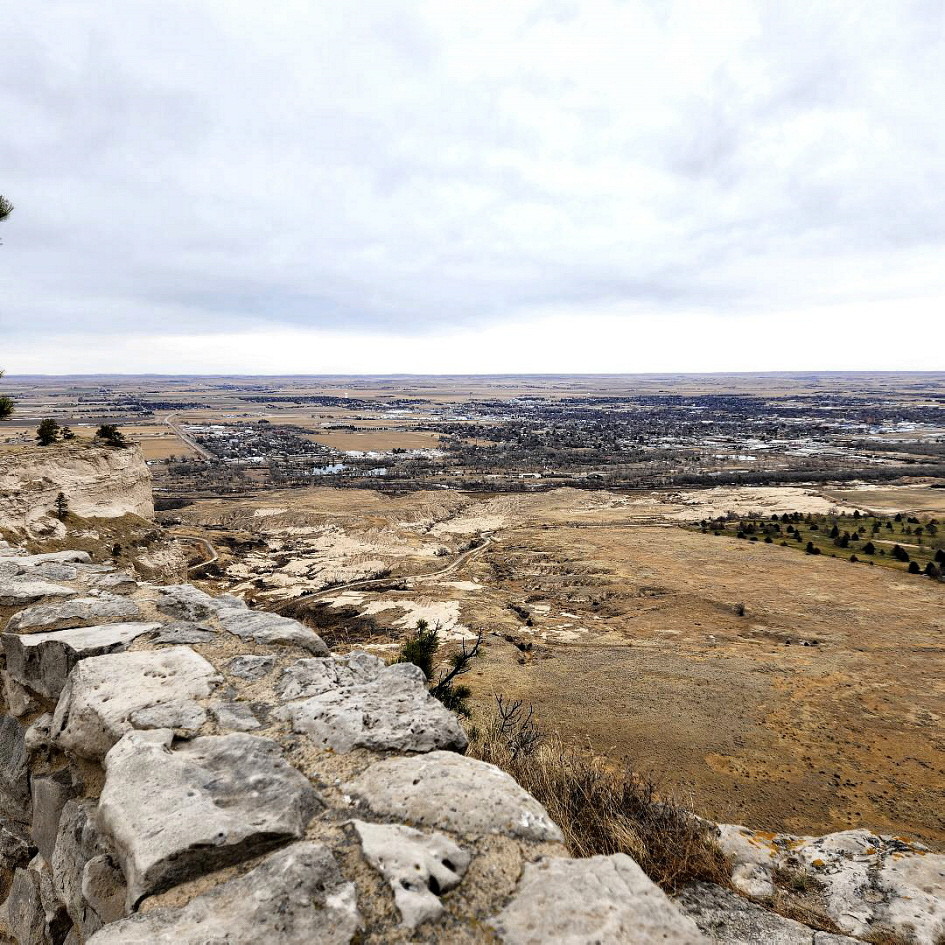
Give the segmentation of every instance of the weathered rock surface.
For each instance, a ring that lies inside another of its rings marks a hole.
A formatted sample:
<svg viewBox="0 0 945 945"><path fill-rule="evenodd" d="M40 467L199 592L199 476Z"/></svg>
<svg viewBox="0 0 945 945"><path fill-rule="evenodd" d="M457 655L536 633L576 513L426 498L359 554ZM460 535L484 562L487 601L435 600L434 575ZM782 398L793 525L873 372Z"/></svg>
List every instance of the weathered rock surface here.
<svg viewBox="0 0 945 945"><path fill-rule="evenodd" d="M126 890L123 876L108 852L94 819L96 804L87 800L69 800L62 811L54 851L51 861L55 892L58 898L64 905L74 925L87 937L109 922L115 921L126 914L124 905Z"/></svg>
<svg viewBox="0 0 945 945"><path fill-rule="evenodd" d="M385 665L382 660L364 653L355 653L346 659L310 659L298 661L287 673L282 695L298 691L311 697L290 702L276 714L291 720L294 731L305 734L318 747L346 753L357 747L381 750L425 752L435 749L466 749L467 738L455 715L429 694L423 672L412 664Z"/></svg>
<svg viewBox="0 0 945 945"><path fill-rule="evenodd" d="M185 646L149 651L117 653L83 660L74 670L61 696L54 715L52 731L60 747L83 758L100 759L125 733L133 728L135 715L143 710L164 707L163 721L170 723L167 727L187 727L193 722L193 701L209 696L220 678L210 663ZM151 727L146 718L141 724Z"/></svg>
<svg viewBox="0 0 945 945"><path fill-rule="evenodd" d="M766 834L735 825L719 825L719 845L733 859L733 885L745 894L760 899L772 894L776 869L804 874L821 887L825 916L845 933L862 938L882 929L921 945L936 945L945 934L945 855L932 854L923 846L901 838L880 836L865 830L850 830L818 837Z"/></svg>
<svg viewBox="0 0 945 945"><path fill-rule="evenodd" d="M135 622L109 624L41 633L26 634L4 633L1 638L7 661L7 670L14 680L48 698L58 698L72 669L80 660L114 652L125 648L138 637L157 628L160 624Z"/></svg>
<svg viewBox="0 0 945 945"><path fill-rule="evenodd" d="M275 666L275 658L271 656L253 655L246 655L232 658L225 663L226 672L245 680L255 680L260 679L269 673Z"/></svg>
<svg viewBox="0 0 945 945"><path fill-rule="evenodd" d="M323 640L309 628L294 619L277 615L249 610L243 603L219 608L217 615L219 622L224 629L244 639L267 645L292 645L297 646L316 656L327 656L330 652Z"/></svg>
<svg viewBox="0 0 945 945"><path fill-rule="evenodd" d="M694 924L623 856L562 859L561 833L538 802L494 767L442 749L466 744L458 722L428 695L420 671L357 652L329 659L321 639L297 621L250 609L238 598L215 598L189 586L157 588L71 553L33 557L0 542L0 587L53 589L34 604L22 593L3 641L10 663L2 672L6 714L0 723L0 941L52 945L171 943L206 945L314 942L507 944L542 943L699 942ZM722 826L721 843L735 855L735 883L764 897L791 871L812 876L821 886L808 897L822 906L821 925L892 932L911 945L931 945L941 933L942 858L905 841L854 832L821 838L775 837ZM779 917L715 887L685 891L681 900L714 942L840 945L845 940ZM132 612L149 630L115 639ZM268 739L245 734L263 726ZM62 689L54 715L50 701Z"/></svg>
<svg viewBox="0 0 945 945"><path fill-rule="evenodd" d="M24 728L17 720L9 716L3 716L0 720L0 811L7 820L24 822L28 821L31 800L29 782L29 761Z"/></svg>
<svg viewBox="0 0 945 945"><path fill-rule="evenodd" d="M492 765L449 752L437 751L423 756L389 759L375 763L359 777L345 786L347 792L376 814L418 825L448 830L467 836L501 833L536 841L562 841L562 835L543 807L508 775Z"/></svg>
<svg viewBox="0 0 945 945"><path fill-rule="evenodd" d="M441 834L426 834L409 827L397 825L372 824L357 820L352 822L360 840L365 857L384 877L391 887L397 907L407 928L413 929L422 922L438 918L444 909L439 896L460 884L471 859L470 855L447 837Z"/></svg>
<svg viewBox="0 0 945 945"><path fill-rule="evenodd" d="M211 711L220 728L231 731L249 731L260 728L261 724L253 713L251 708L248 704L241 702L222 702L211 705Z"/></svg>
<svg viewBox="0 0 945 945"><path fill-rule="evenodd" d="M754 903L716 885L699 883L685 889L673 900L693 920L710 941L719 945L755 945L760 942L766 945L855 945L856 939L815 930L798 922L773 913Z"/></svg>
<svg viewBox="0 0 945 945"><path fill-rule="evenodd" d="M631 858L623 854L599 856L584 860L548 859L526 865L515 896L509 904L491 923L505 945L546 945L551 942L570 945L700 945L706 941L692 920L680 913L664 893L648 878Z"/></svg>
<svg viewBox="0 0 945 945"><path fill-rule="evenodd" d="M113 518L130 513L151 520L154 514L150 473L137 444L120 450L76 444L59 444L6 456L0 472L0 528L21 529L38 533L48 524L59 492L67 495L70 510L79 516Z"/></svg>
<svg viewBox="0 0 945 945"><path fill-rule="evenodd" d="M89 940L89 945L252 945L349 945L360 924L354 884L344 880L328 848L320 844L307 842L295 844L270 856L245 876L230 881L194 899L182 910L158 910L123 920L101 931Z"/></svg>
<svg viewBox="0 0 945 945"><path fill-rule="evenodd" d="M14 579L0 580L0 605L13 607L31 604L44 598L65 597L76 596L77 591L62 585L40 580L22 579Z"/></svg>
<svg viewBox="0 0 945 945"><path fill-rule="evenodd" d="M327 656L330 651L318 635L299 621L275 614L250 610L244 602L231 596L215 598L189 585L175 585L159 588L158 610L181 620L200 622L215 618L223 629L243 639L270 645L295 645L315 655Z"/></svg>
<svg viewBox="0 0 945 945"><path fill-rule="evenodd" d="M16 633L31 632L38 629L44 631L75 627L104 622L113 619L126 619L137 618L140 614L140 609L134 601L116 595L103 595L98 597L76 598L65 601L31 606L15 614L8 623L7 631Z"/></svg>
<svg viewBox="0 0 945 945"><path fill-rule="evenodd" d="M32 810L32 820L31 837L40 854L48 861L52 858L55 846L62 809L74 792L73 781L69 769L62 769L56 772L31 778Z"/></svg>
<svg viewBox="0 0 945 945"><path fill-rule="evenodd" d="M132 907L144 896L206 872L248 858L285 841L300 838L318 803L314 789L305 777L285 762L277 742L241 733L201 737L172 749L170 730L128 733L105 757L106 779L99 803L99 821L112 840L129 886L128 903Z"/></svg>

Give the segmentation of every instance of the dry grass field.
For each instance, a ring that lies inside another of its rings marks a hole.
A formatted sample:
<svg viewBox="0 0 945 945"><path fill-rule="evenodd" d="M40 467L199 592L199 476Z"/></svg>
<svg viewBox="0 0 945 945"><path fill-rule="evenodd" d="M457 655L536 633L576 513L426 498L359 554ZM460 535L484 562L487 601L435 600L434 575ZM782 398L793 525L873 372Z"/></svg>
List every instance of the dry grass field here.
<svg viewBox="0 0 945 945"><path fill-rule="evenodd" d="M829 511L851 499L810 489L733 488L671 493L622 494L568 490L526 495L468 496L454 492L418 493L394 497L358 490L295 490L252 500L202 502L180 513L219 546L228 529L239 539L223 552L215 588L236 587L270 608L303 592L318 592L303 608L337 644L373 646L390 653L420 617L442 622L447 640L485 631L483 654L468 676L477 713L486 718L497 693L532 703L545 728L614 759L625 759L691 798L692 807L715 818L779 830L814 833L860 825L945 846L945 687L940 670L945 649L945 585L905 573L679 528L677 524L725 512ZM926 506L939 490L908 488L895 499L903 506ZM362 580L380 569L391 576L373 584L329 587L330 583ZM266 542L248 552L239 550L248 535Z"/></svg>

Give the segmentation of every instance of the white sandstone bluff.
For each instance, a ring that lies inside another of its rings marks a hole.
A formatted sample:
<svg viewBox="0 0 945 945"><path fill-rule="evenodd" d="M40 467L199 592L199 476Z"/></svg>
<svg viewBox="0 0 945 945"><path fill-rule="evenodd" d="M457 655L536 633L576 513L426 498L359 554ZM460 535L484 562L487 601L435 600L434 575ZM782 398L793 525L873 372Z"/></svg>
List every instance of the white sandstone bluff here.
<svg viewBox="0 0 945 945"><path fill-rule="evenodd" d="M463 755L467 739L456 718L428 694L421 672L411 665L389 666L362 651L336 657L312 630L288 618L251 610L236 598L209 596L190 585L154 586L92 562L84 551L33 555L0 544L3 703L0 729L0 941L28 945L256 945L431 943L526 945L694 945L712 941L726 945L837 945L867 940L880 927L915 945L937 945L945 931L945 857L860 831L820 838L773 837L738 827L720 827L720 844L733 858L733 886L764 904L780 867L816 876L834 932L816 931L719 886L694 885L671 901L627 855L570 858L548 813L505 772Z"/></svg>
<svg viewBox="0 0 945 945"><path fill-rule="evenodd" d="M133 445L125 449L66 444L57 444L15 453L0 453L0 529L22 532L26 536L50 534L62 529L52 514L59 491L67 497L70 511L84 518L114 518L129 514L153 520L154 512L150 474L139 447Z"/></svg>

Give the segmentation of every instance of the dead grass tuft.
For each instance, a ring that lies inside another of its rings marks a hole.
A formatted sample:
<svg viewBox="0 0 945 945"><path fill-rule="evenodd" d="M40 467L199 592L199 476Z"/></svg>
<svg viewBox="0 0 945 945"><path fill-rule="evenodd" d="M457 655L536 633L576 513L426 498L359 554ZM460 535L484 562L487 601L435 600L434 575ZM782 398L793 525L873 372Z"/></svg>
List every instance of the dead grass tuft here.
<svg viewBox="0 0 945 945"><path fill-rule="evenodd" d="M507 703L499 698L497 713L488 725L471 733L469 754L504 769L543 804L563 832L568 850L576 857L625 853L633 857L649 877L670 893L689 882L702 881L729 886L730 865L714 841L710 827L691 814L671 796L658 791L653 781L632 771L629 767L616 768L601 757L565 744L559 736L540 733L529 710L520 703Z"/></svg>

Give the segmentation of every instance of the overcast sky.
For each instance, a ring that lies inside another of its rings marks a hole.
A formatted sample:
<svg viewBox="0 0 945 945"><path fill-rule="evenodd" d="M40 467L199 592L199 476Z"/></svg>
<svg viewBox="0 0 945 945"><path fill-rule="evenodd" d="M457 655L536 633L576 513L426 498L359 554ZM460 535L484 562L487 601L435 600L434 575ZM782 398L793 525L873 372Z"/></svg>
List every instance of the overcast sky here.
<svg viewBox="0 0 945 945"><path fill-rule="evenodd" d="M0 228L0 363L10 372L524 372L904 368L945 369L945 0L732 0L544 0L379 0L5 0L0 61L0 190L16 207Z"/></svg>

